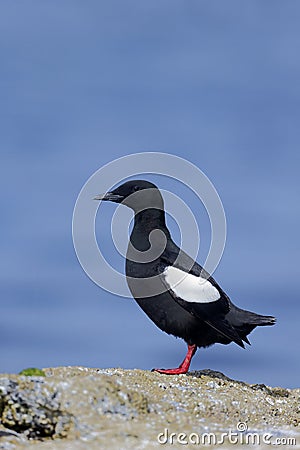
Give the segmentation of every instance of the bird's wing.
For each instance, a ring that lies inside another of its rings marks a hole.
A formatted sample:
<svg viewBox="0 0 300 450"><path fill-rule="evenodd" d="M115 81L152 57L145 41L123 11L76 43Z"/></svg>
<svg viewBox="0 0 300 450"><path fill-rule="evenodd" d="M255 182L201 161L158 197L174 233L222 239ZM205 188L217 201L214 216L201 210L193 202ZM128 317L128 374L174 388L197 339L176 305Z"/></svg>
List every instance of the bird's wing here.
<svg viewBox="0 0 300 450"><path fill-rule="evenodd" d="M212 327L219 333L243 347L244 345L236 330L232 327L225 317L230 310L231 303L229 299L212 277L206 277L197 263L190 267L192 261L188 260L189 266L187 271L185 254L181 260L178 258L176 262L173 261L174 265L165 264L160 273L161 280L172 296L174 300L193 315L197 317ZM170 253L164 258L170 262ZM162 261L165 261L163 256Z"/></svg>

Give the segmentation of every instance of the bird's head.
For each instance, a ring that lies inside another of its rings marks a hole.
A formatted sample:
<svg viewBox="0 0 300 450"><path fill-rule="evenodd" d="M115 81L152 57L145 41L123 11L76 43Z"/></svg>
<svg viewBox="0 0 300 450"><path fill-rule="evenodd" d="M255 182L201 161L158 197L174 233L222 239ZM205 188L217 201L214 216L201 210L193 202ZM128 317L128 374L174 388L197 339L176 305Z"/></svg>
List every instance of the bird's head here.
<svg viewBox="0 0 300 450"><path fill-rule="evenodd" d="M143 180L133 180L126 182L113 190L104 194L98 195L94 198L95 200L110 201L117 203L121 203L126 206L134 210L135 213L151 208L163 210L164 206L162 196L158 188L153 183Z"/></svg>

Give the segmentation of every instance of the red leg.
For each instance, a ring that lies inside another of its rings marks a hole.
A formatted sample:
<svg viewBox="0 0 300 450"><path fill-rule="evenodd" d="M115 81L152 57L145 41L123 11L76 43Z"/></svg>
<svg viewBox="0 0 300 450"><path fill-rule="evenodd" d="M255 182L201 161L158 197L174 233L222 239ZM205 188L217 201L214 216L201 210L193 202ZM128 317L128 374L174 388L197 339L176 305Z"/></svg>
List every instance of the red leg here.
<svg viewBox="0 0 300 450"><path fill-rule="evenodd" d="M152 369L152 371L155 371L164 374L183 374L187 373L193 356L196 353L197 347L196 345L188 345L188 349L185 358L178 368L168 369Z"/></svg>

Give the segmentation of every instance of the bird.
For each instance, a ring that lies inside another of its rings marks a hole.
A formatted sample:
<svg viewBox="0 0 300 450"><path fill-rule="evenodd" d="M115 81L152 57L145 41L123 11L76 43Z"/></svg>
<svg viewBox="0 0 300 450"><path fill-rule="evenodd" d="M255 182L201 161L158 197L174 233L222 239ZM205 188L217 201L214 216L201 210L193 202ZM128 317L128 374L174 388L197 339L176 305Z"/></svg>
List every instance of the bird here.
<svg viewBox="0 0 300 450"><path fill-rule="evenodd" d="M198 263L180 248L173 240L166 224L166 218L162 194L156 185L146 180L131 180L122 184L111 191L95 196L94 200L109 201L121 204L133 210L134 214L134 222L128 243L125 268L127 284L133 297L141 308L157 327L168 334L183 339L187 345L187 352L185 358L178 367L169 369L159 368L151 369L156 372L169 375L184 374L188 372L191 361L198 348L208 347L216 343L227 345L232 342L243 348L250 343L247 337L256 326L267 326L275 324L276 317L262 315L239 308L231 300L211 275Z"/></svg>

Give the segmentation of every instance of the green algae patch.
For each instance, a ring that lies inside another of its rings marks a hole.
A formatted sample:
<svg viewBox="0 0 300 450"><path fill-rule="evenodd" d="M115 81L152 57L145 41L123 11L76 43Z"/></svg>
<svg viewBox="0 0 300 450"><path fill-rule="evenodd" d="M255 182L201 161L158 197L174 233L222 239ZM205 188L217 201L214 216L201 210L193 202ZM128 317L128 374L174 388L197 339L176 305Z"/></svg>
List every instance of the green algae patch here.
<svg viewBox="0 0 300 450"><path fill-rule="evenodd" d="M41 376L45 377L46 376L43 370L42 370L38 368L25 368L27 369L23 369L20 373L19 371L19 375L28 376Z"/></svg>

